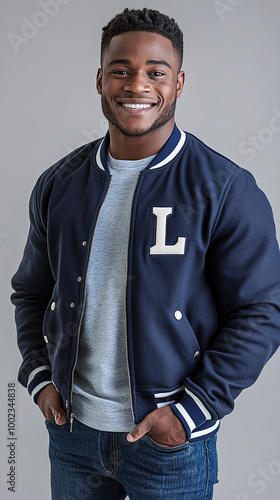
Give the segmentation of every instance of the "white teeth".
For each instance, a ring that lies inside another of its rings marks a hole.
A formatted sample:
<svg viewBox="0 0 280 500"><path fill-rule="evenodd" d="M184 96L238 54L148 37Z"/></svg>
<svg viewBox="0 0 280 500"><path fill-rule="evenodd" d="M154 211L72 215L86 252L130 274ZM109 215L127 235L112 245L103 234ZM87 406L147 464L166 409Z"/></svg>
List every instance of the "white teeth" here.
<svg viewBox="0 0 280 500"><path fill-rule="evenodd" d="M127 108L138 110L149 108L153 105L149 104L133 104L123 103L122 105Z"/></svg>

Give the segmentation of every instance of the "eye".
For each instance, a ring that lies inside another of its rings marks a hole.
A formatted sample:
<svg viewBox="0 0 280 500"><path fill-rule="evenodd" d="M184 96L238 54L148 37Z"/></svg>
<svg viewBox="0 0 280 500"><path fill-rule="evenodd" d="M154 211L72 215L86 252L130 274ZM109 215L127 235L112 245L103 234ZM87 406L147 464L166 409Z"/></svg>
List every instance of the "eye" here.
<svg viewBox="0 0 280 500"><path fill-rule="evenodd" d="M114 74L123 76L123 75L125 76L129 74L127 70L114 70L112 73Z"/></svg>
<svg viewBox="0 0 280 500"><path fill-rule="evenodd" d="M154 71L149 74L154 77L158 77L165 76L165 74L163 72L159 71Z"/></svg>

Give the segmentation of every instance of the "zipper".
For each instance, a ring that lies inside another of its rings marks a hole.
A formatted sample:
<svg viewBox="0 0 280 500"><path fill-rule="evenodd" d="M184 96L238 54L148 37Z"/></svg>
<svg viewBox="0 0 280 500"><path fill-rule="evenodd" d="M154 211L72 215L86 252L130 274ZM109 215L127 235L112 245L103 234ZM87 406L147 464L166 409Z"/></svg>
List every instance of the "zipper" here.
<svg viewBox="0 0 280 500"><path fill-rule="evenodd" d="M128 283L128 279L127 280L126 294L125 307L125 314L126 320L125 325L126 347L127 368L128 372L128 376L130 395L130 400L132 415L134 421L135 423L135 414L133 404L132 386L131 381L131 374L129 362L128 336L128 327L127 322L128 324L127 318L128 320L127 313L127 295ZM132 220L134 212L134 208L136 191L138 190L139 180L140 182L141 171L138 175L138 179L135 188L133 198L132 211L131 213L130 228L128 244L127 255L127 264L126 271L127 279L128 277L128 272L130 265L129 267L130 254L129 250L130 246L132 229Z"/></svg>
<svg viewBox="0 0 280 500"><path fill-rule="evenodd" d="M74 413L71 413L70 416L70 433L72 433L73 429L74 417L75 417Z"/></svg>
<svg viewBox="0 0 280 500"><path fill-rule="evenodd" d="M94 230L92 234L89 253L86 270L84 286L84 292L82 309L78 328L77 337L76 348L76 352L74 364L72 370L71 388L70 393L70 409L72 406L73 393L74 377L75 371L77 364L80 339L81 330L82 322L84 316L86 303L86 293L87 279L90 259L93 241L94 236L99 216L101 210L106 198L111 182L111 175L109 181L109 182L102 202L98 210L97 216L96 218ZM73 428L74 417L74 413L70 413L70 432L72 432Z"/></svg>

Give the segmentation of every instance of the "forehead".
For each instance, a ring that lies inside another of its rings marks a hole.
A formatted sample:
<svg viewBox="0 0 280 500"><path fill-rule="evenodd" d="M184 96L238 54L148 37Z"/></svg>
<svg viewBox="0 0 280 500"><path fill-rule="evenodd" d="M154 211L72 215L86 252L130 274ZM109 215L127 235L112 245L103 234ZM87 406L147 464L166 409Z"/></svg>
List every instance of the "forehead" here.
<svg viewBox="0 0 280 500"><path fill-rule="evenodd" d="M103 65L107 65L111 63L109 61L122 59L134 62L139 62L144 63L151 60L164 60L173 68L177 68L178 64L178 57L173 47L171 40L159 34L142 31L131 31L114 36L111 40L109 45L105 51L103 57Z"/></svg>

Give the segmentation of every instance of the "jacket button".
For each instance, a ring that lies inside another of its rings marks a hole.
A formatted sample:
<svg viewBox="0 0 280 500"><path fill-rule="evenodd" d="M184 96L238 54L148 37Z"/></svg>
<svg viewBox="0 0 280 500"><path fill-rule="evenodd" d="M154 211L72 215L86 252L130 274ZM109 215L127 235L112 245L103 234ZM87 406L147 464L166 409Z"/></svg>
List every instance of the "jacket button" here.
<svg viewBox="0 0 280 500"><path fill-rule="evenodd" d="M82 243L82 246L86 246L87 244L86 240L85 242L84 240Z"/></svg>
<svg viewBox="0 0 280 500"><path fill-rule="evenodd" d="M193 357L195 358L193 359L198 359L200 355L200 353L201 352L197 351L195 352Z"/></svg>
<svg viewBox="0 0 280 500"><path fill-rule="evenodd" d="M78 276L77 281L80 282L82 281L82 277L80 276Z"/></svg>
<svg viewBox="0 0 280 500"><path fill-rule="evenodd" d="M51 306L51 310L54 311L56 306L56 303L54 302L52 302Z"/></svg>
<svg viewBox="0 0 280 500"><path fill-rule="evenodd" d="M177 320L181 320L183 315L182 316L182 312L180 310L176 310L174 314L175 319Z"/></svg>
<svg viewBox="0 0 280 500"><path fill-rule="evenodd" d="M45 343L48 343L48 338L45 334L44 339Z"/></svg>
<svg viewBox="0 0 280 500"><path fill-rule="evenodd" d="M71 302L70 305L71 308L74 308L75 305L74 302Z"/></svg>

